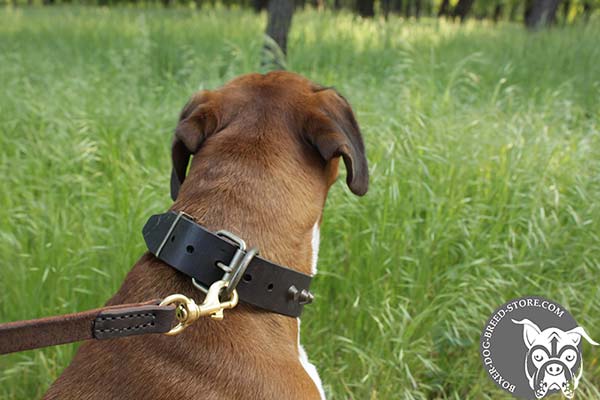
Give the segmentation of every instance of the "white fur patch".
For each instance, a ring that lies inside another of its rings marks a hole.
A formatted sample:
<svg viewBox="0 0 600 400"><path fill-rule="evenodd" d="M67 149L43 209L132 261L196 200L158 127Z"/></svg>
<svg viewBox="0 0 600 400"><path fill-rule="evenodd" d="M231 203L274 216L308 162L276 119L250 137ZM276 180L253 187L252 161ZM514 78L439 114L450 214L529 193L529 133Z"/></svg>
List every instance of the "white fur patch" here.
<svg viewBox="0 0 600 400"><path fill-rule="evenodd" d="M298 345L299 359L301 364L309 376L313 381L319 393L322 400L325 400L325 395L324 390L322 386L322 382L316 368L313 364L309 362L307 355L304 349L300 343L300 326L301 322L299 318L297 318L298 324Z"/></svg>
<svg viewBox="0 0 600 400"><path fill-rule="evenodd" d="M319 250L320 240L320 228L318 220L312 228L312 238L311 242L312 250L312 255L311 272L314 276L317 272L317 266Z"/></svg>
<svg viewBox="0 0 600 400"><path fill-rule="evenodd" d="M325 396L324 390L322 386L322 382L315 366L309 362L306 352L300 343L300 328L301 322L299 318L297 318L298 324L298 346L299 360L306 372L313 381L320 395L320 398L324 400ZM311 272L313 276L317 273L317 265L320 241L320 232L319 221L317 221L312 229L312 236L311 243L312 249Z"/></svg>

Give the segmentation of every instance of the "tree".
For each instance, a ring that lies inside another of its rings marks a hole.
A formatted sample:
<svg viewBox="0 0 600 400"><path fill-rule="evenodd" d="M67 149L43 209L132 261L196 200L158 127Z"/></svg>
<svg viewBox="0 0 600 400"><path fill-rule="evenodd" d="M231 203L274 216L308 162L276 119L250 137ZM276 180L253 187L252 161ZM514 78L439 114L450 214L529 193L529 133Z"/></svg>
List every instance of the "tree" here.
<svg viewBox="0 0 600 400"><path fill-rule="evenodd" d="M449 15L449 7L450 5L449 0L443 0L440 6L438 13L438 17L447 16Z"/></svg>
<svg viewBox="0 0 600 400"><path fill-rule="evenodd" d="M493 20L496 24L502 17L503 9L503 4L500 2L498 2L495 6L493 16Z"/></svg>
<svg viewBox="0 0 600 400"><path fill-rule="evenodd" d="M519 3L517 2L512 2L509 13L509 20L512 21L516 21L519 11Z"/></svg>
<svg viewBox="0 0 600 400"><path fill-rule="evenodd" d="M406 18L409 18L412 14L413 8L414 10L414 14L417 19L419 19L421 15L422 8L422 4L421 0L408 0L406 3L405 10L404 8Z"/></svg>
<svg viewBox="0 0 600 400"><path fill-rule="evenodd" d="M590 1L585 1L583 5L584 11L583 11L585 22L589 21L592 11L592 5Z"/></svg>
<svg viewBox="0 0 600 400"><path fill-rule="evenodd" d="M525 16L525 23L528 28L532 29L536 29L553 24L555 21L557 10L561 0L529 0L526 5Z"/></svg>
<svg viewBox="0 0 600 400"><path fill-rule="evenodd" d="M418 20L420 18L422 9L422 4L421 0L414 0L415 8L415 16Z"/></svg>
<svg viewBox="0 0 600 400"><path fill-rule="evenodd" d="M356 9L359 15L363 17L372 17L375 15L374 8L374 0L356 0Z"/></svg>
<svg viewBox="0 0 600 400"><path fill-rule="evenodd" d="M391 12L394 13L401 13L403 5L403 1L401 0L392 0L391 3Z"/></svg>
<svg viewBox="0 0 600 400"><path fill-rule="evenodd" d="M380 5L381 3L381 8L383 12L384 16L384 17L387 21L390 12L391 4L390 5L390 0L381 0Z"/></svg>
<svg viewBox="0 0 600 400"><path fill-rule="evenodd" d="M323 10L325 7L325 1L323 0L313 0L311 4L319 10Z"/></svg>
<svg viewBox="0 0 600 400"><path fill-rule="evenodd" d="M267 8L268 2L268 0L252 0L251 5L252 3L252 8L257 12L259 12Z"/></svg>
<svg viewBox="0 0 600 400"><path fill-rule="evenodd" d="M268 21L266 30L266 34L279 46L284 55L287 54L287 40L294 10L294 0L270 0L268 4Z"/></svg>
<svg viewBox="0 0 600 400"><path fill-rule="evenodd" d="M563 10L563 18L565 25L568 20L569 12L570 12L571 0L565 0L563 3L562 12Z"/></svg>
<svg viewBox="0 0 600 400"><path fill-rule="evenodd" d="M403 4L402 0L381 0L380 4L385 18L387 19L389 14L392 13L396 13L398 14L402 12L402 6Z"/></svg>
<svg viewBox="0 0 600 400"><path fill-rule="evenodd" d="M460 18L461 22L463 22L473 5L474 1L475 0L459 0L459 1L454 10L452 16L455 18Z"/></svg>

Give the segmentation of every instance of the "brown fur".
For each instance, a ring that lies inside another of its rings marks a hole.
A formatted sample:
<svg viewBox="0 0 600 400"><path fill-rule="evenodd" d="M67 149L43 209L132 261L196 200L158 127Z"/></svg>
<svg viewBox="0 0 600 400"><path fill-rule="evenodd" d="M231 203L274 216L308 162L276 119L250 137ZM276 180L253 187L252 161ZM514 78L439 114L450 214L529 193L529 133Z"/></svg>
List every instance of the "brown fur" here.
<svg viewBox="0 0 600 400"><path fill-rule="evenodd" d="M360 134L348 103L333 90L322 88L299 76L288 72L275 72L267 75L251 74L236 79L220 89L195 95L183 111L174 141L184 143L186 149L195 154L189 173L172 208L185 211L210 230L227 229L259 247L263 257L306 273L311 271L311 229L320 220L329 187L336 180L339 155L354 172L347 180L355 192L365 193L368 178ZM225 311L224 321L201 319L178 336L151 335L121 339L89 342L82 345L71 363L46 394L47 399L318 399L318 391L300 363L297 345L298 327L296 319L264 311L241 303L236 309ZM130 303L181 293L201 301L203 296L192 285L189 279L147 253L134 266L120 289L107 304Z"/></svg>

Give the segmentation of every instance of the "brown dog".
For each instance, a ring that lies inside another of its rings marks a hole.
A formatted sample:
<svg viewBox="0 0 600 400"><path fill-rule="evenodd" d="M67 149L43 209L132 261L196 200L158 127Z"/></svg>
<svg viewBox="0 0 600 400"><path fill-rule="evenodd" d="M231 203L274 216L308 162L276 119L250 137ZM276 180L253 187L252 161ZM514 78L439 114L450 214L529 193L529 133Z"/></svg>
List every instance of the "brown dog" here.
<svg viewBox="0 0 600 400"><path fill-rule="evenodd" d="M368 172L361 133L349 104L333 89L321 87L298 75L287 72L273 72L266 75L252 74L237 78L218 90L198 92L184 108L175 133L173 156L175 172L184 176L189 154L195 154L188 176L172 209L184 211L210 230L228 229L259 248L263 257L307 274L315 273L320 221L328 190L336 178L340 155L346 164L348 185L355 194L364 195L368 186ZM153 335L89 342L82 345L70 365L47 392L45 399L316 399L325 397L315 367L308 362L299 342L299 319L272 313L242 303L227 312L222 322L203 317L179 336ZM131 303L181 293L200 301L203 296L188 279L147 252L134 266L119 291L107 304Z"/></svg>

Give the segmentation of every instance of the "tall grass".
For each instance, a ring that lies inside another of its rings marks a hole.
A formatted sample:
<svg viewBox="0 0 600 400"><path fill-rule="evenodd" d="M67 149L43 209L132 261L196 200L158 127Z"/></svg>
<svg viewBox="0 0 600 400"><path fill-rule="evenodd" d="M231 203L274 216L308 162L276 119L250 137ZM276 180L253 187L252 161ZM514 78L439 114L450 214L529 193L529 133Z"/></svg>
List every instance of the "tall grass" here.
<svg viewBox="0 0 600 400"><path fill-rule="evenodd" d="M506 300L523 295L543 295L563 304L597 341L600 337L600 163L600 54L598 22L530 34L518 26L470 22L463 26L431 20L418 23L398 19L363 21L351 15L309 12L296 14L290 40L289 68L324 84L336 86L353 104L366 137L372 180L368 196L357 199L340 183L333 188L325 213L319 272L313 286L319 300L303 316L303 343L324 379L326 391L331 399L507 399L486 376L478 355L479 332L492 310ZM147 216L168 208L169 141L179 110L194 90L215 87L258 66L265 18L245 11L218 9L86 8L6 9L0 15L0 322L85 310L102 304L117 289L126 272L144 250L140 230ZM69 362L75 345L28 352L0 358L0 399L38 398ZM600 350L585 345L585 378L577 398L600 399Z"/></svg>

